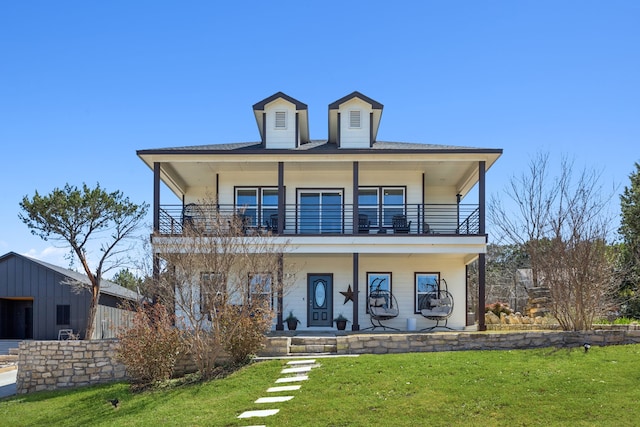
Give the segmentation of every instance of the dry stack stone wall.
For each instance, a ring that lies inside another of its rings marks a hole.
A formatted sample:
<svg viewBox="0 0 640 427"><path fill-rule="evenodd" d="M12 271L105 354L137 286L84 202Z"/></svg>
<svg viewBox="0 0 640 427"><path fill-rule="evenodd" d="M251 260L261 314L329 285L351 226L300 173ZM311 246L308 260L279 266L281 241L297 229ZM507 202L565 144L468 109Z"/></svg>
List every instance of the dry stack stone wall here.
<svg viewBox="0 0 640 427"><path fill-rule="evenodd" d="M542 287L533 287L527 289L528 295L528 302L525 311L529 317L534 318L547 316L550 312L549 307L552 301L550 288Z"/></svg>

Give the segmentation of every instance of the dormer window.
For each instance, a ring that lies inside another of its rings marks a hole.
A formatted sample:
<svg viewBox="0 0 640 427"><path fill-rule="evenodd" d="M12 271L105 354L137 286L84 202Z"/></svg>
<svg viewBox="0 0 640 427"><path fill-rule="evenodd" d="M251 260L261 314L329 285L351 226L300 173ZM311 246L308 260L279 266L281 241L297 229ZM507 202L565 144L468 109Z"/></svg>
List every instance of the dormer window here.
<svg viewBox="0 0 640 427"><path fill-rule="evenodd" d="M359 110L350 110L349 113L349 128L356 129L362 128L361 127L361 111Z"/></svg>
<svg viewBox="0 0 640 427"><path fill-rule="evenodd" d="M285 111L276 111L275 114L275 129L287 129L287 112Z"/></svg>

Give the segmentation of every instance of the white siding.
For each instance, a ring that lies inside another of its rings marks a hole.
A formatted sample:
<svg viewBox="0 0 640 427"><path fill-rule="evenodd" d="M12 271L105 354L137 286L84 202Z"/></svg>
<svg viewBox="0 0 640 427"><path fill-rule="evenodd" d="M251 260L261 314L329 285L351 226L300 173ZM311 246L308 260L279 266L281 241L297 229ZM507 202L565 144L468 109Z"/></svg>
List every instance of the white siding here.
<svg viewBox="0 0 640 427"><path fill-rule="evenodd" d="M266 149L286 149L295 148L296 138L296 110L294 104L279 98L270 103L265 106L264 110L266 114L266 127ZM286 126L284 129L280 128L276 128L276 112L286 112Z"/></svg>
<svg viewBox="0 0 640 427"><path fill-rule="evenodd" d="M446 281L454 298L454 312L449 321L449 326L462 330L466 324L466 311L465 266L462 257L431 255L360 254L359 259L359 327L363 329L371 326L370 318L366 311L366 302L367 272L390 272L392 276L392 291L398 301L400 312L397 318L383 323L401 330L406 330L407 318L415 318L418 330L432 326L436 323L414 312L415 300L414 272L439 272ZM353 302L344 303L344 296L339 292L346 291L350 284L353 289L352 270L352 255L323 255L301 256L290 255L285 257L291 268L296 269L296 280L284 297L284 318L291 309L301 322L300 329L307 329L306 309L307 303L307 273L322 273L333 274L333 312L334 317L341 313L351 320L353 316Z"/></svg>
<svg viewBox="0 0 640 427"><path fill-rule="evenodd" d="M354 98L341 105L339 109L340 115L340 148L368 148L370 145L370 124L371 118L370 113L373 111L371 105L357 98ZM350 111L359 109L361 126L358 128L350 128Z"/></svg>

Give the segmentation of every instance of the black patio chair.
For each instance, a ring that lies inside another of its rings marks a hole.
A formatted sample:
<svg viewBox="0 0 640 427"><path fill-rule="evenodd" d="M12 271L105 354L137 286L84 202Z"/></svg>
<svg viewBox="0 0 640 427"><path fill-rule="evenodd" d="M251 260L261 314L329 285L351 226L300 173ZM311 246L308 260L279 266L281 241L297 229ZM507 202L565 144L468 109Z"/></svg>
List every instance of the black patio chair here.
<svg viewBox="0 0 640 427"><path fill-rule="evenodd" d="M278 214L277 213L275 214L271 214L268 219L269 220L265 221L265 227L267 231L269 231L274 234L278 233Z"/></svg>
<svg viewBox="0 0 640 427"><path fill-rule="evenodd" d="M405 234L409 233L412 221L407 221L406 215L394 215L392 218L392 223L393 229L395 234Z"/></svg>
<svg viewBox="0 0 640 427"><path fill-rule="evenodd" d="M371 225L371 223L367 215L365 214L359 214L358 217L358 232L361 234L369 234Z"/></svg>

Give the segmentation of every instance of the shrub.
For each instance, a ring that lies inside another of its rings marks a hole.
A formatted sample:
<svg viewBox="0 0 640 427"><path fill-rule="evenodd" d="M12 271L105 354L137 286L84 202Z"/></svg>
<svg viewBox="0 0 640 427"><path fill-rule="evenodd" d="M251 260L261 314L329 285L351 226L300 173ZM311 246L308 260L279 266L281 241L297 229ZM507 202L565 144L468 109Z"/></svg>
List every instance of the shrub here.
<svg viewBox="0 0 640 427"><path fill-rule="evenodd" d="M594 324L601 324L608 325L606 324L621 325L628 325L635 324L639 321L637 319L626 317L618 317L614 319L613 320L605 318L601 318L594 321Z"/></svg>
<svg viewBox="0 0 640 427"><path fill-rule="evenodd" d="M490 304L485 307L485 313L492 311L496 316L500 317L501 313L506 313L504 314L509 315L513 313L513 312L514 311L509 308L508 304L499 302L495 302L495 303Z"/></svg>
<svg viewBox="0 0 640 427"><path fill-rule="evenodd" d="M231 358L233 363L244 363L263 346L266 334L271 326L271 312L270 308L255 304L249 307L243 306L239 306L235 309L225 310L221 317L220 326L222 332L222 345Z"/></svg>
<svg viewBox="0 0 640 427"><path fill-rule="evenodd" d="M139 306L135 313L131 327L124 329L118 334L119 341L117 356L126 367L127 373L132 383L139 386L149 385L162 380L166 380L170 378L178 357L182 351L181 334L173 325L173 317L162 304Z"/></svg>

